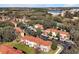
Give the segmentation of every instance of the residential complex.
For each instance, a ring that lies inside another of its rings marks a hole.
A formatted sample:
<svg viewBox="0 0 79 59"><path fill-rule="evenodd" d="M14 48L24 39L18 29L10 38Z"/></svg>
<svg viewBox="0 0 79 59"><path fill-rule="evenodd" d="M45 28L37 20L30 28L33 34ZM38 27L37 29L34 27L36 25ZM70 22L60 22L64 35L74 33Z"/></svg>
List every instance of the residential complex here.
<svg viewBox="0 0 79 59"><path fill-rule="evenodd" d="M0 45L0 54L23 54L21 50L18 50L12 47L13 46L5 45Z"/></svg>
<svg viewBox="0 0 79 59"><path fill-rule="evenodd" d="M25 43L25 44L30 46L28 47L39 48L37 49L41 50L45 52L48 52L51 48L51 44L53 44L49 41L44 41L44 40L37 37L29 36L24 36L21 40L21 42Z"/></svg>
<svg viewBox="0 0 79 59"><path fill-rule="evenodd" d="M47 29L43 32L47 35L48 33L52 33L52 37L56 37L58 33L60 36L60 40L63 41L69 40L70 36L71 35L67 32L55 29L51 28L52 29Z"/></svg>
<svg viewBox="0 0 79 59"><path fill-rule="evenodd" d="M77 11L72 9L66 9L62 10L62 8L58 9L53 8L52 10L52 7L49 11L49 8L24 8L26 9L20 8L22 9L16 8L12 9L12 8L5 9L7 8L5 8L0 10L0 54L51 54L68 53L72 53L73 47L74 47L78 46L78 42L79 36L78 37L79 29L79 22L78 24L79 20L79 13L78 9ZM73 50L76 51L78 50ZM5 11L2 11L3 10ZM49 12L50 11L52 12ZM52 13L53 12L55 13ZM76 21L73 21L74 20Z"/></svg>

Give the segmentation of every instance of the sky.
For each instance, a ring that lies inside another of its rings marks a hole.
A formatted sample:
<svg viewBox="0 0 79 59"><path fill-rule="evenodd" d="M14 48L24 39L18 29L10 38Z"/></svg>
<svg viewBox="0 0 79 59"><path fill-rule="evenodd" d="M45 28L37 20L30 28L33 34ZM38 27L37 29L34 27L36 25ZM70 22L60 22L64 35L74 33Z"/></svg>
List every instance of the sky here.
<svg viewBox="0 0 79 59"><path fill-rule="evenodd" d="M79 7L79 4L0 4L0 7Z"/></svg>

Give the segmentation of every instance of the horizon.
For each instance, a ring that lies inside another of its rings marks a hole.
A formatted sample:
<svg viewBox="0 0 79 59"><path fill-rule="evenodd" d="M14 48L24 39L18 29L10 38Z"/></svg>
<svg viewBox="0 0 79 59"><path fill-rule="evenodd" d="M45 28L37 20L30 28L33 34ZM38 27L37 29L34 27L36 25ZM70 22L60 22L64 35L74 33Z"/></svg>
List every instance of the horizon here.
<svg viewBox="0 0 79 59"><path fill-rule="evenodd" d="M55 7L79 7L79 4L0 4L0 8L4 8L11 7L21 7L34 8L47 8L52 7L50 8Z"/></svg>

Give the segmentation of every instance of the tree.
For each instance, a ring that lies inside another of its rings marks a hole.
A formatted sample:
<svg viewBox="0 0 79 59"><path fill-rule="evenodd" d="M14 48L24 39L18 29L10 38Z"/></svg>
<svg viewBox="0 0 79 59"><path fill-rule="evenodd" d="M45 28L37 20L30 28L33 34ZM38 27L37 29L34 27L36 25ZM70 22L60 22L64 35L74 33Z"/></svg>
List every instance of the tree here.
<svg viewBox="0 0 79 59"><path fill-rule="evenodd" d="M62 23L62 19L63 20L61 16L56 16L58 17L53 17L53 20L57 22Z"/></svg>
<svg viewBox="0 0 79 59"><path fill-rule="evenodd" d="M56 50L57 48L57 43L53 42L52 41L51 49Z"/></svg>
<svg viewBox="0 0 79 59"><path fill-rule="evenodd" d="M49 35L47 36L52 36L52 32L51 32L47 34Z"/></svg>
<svg viewBox="0 0 79 59"><path fill-rule="evenodd" d="M47 12L47 9L45 8L32 8L32 10L34 10L36 12Z"/></svg>
<svg viewBox="0 0 79 59"><path fill-rule="evenodd" d="M24 24L21 22L17 24L17 26L23 29L27 28L26 24Z"/></svg>
<svg viewBox="0 0 79 59"><path fill-rule="evenodd" d="M0 32L0 42L10 42L16 39L17 36L15 30L12 28L7 29L9 28L4 28L6 29L1 29Z"/></svg>
<svg viewBox="0 0 79 59"><path fill-rule="evenodd" d="M79 10L78 12L74 12L74 16L77 17L79 17Z"/></svg>
<svg viewBox="0 0 79 59"><path fill-rule="evenodd" d="M57 23L55 22L53 22L52 25L55 29L57 27Z"/></svg>
<svg viewBox="0 0 79 59"><path fill-rule="evenodd" d="M73 18L73 14L70 13L72 12L66 11L64 17L69 18L73 19L71 18Z"/></svg>
<svg viewBox="0 0 79 59"><path fill-rule="evenodd" d="M0 26L1 28L6 27L15 27L14 24L13 24L10 22L0 22Z"/></svg>
<svg viewBox="0 0 79 59"><path fill-rule="evenodd" d="M35 31L28 28L28 29L25 30L26 34L27 32L28 34L36 37L37 35L37 33Z"/></svg>
<svg viewBox="0 0 79 59"><path fill-rule="evenodd" d="M43 25L45 29L50 28L51 28L51 25L50 20L45 20L43 23Z"/></svg>
<svg viewBox="0 0 79 59"><path fill-rule="evenodd" d="M36 32L38 37L39 36L42 34L42 30L40 29L35 29L38 31Z"/></svg>
<svg viewBox="0 0 79 59"><path fill-rule="evenodd" d="M57 33L56 37L57 37L59 41L60 39L60 33Z"/></svg>

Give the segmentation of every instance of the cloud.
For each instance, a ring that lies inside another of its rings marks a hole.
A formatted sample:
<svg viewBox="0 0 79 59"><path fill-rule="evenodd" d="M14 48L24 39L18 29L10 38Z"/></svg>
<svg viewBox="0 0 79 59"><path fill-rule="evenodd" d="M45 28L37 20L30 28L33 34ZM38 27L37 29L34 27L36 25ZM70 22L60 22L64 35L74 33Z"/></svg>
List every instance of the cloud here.
<svg viewBox="0 0 79 59"><path fill-rule="evenodd" d="M0 7L48 7L48 5L46 4L0 4Z"/></svg>
<svg viewBox="0 0 79 59"><path fill-rule="evenodd" d="M42 8L47 7L79 7L79 4L0 4L0 7L44 7Z"/></svg>
<svg viewBox="0 0 79 59"><path fill-rule="evenodd" d="M0 7L63 7L65 5L63 4L0 4Z"/></svg>
<svg viewBox="0 0 79 59"><path fill-rule="evenodd" d="M64 7L79 7L79 4L65 4Z"/></svg>

